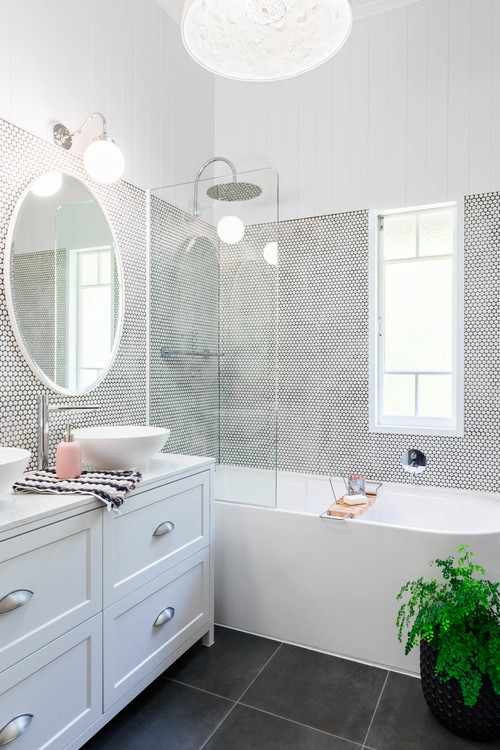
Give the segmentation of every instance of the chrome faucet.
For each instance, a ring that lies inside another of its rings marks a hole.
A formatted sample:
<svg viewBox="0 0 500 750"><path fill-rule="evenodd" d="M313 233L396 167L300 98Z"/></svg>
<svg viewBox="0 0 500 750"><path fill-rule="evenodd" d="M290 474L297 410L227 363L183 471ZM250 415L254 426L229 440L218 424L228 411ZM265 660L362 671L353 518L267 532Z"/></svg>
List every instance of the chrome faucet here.
<svg viewBox="0 0 500 750"><path fill-rule="evenodd" d="M427 466L427 460L425 455L421 451L414 449L409 449L403 454L401 462L403 469L411 474L411 484L414 484L415 475L424 472Z"/></svg>
<svg viewBox="0 0 500 750"><path fill-rule="evenodd" d="M49 421L50 413L56 412L77 411L94 411L99 409L100 405L88 405L84 406L76 405L49 405L49 394L38 393L38 457L37 466L39 470L44 470L48 469L49 435Z"/></svg>

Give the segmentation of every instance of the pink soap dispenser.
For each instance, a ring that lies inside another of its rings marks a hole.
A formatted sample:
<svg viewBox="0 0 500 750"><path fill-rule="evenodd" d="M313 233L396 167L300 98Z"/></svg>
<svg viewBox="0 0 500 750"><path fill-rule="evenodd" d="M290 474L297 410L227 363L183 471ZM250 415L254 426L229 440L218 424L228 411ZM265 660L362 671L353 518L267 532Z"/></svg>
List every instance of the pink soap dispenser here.
<svg viewBox="0 0 500 750"><path fill-rule="evenodd" d="M72 432L73 424L67 424L64 440L58 444L56 452L56 474L58 478L62 480L78 478L81 474L82 466L82 458L81 447L79 443L75 441Z"/></svg>

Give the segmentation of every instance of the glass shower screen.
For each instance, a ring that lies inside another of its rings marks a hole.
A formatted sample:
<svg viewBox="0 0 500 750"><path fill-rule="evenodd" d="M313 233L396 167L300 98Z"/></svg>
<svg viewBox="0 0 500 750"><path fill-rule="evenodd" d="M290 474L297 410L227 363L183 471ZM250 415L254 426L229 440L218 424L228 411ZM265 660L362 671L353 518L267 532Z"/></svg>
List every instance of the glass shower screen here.
<svg viewBox="0 0 500 750"><path fill-rule="evenodd" d="M274 170L266 169L151 190L151 197L150 424L171 428L171 437L165 448L166 452L211 456L217 459L215 499L272 507L276 505L277 419L278 220L278 175Z"/></svg>

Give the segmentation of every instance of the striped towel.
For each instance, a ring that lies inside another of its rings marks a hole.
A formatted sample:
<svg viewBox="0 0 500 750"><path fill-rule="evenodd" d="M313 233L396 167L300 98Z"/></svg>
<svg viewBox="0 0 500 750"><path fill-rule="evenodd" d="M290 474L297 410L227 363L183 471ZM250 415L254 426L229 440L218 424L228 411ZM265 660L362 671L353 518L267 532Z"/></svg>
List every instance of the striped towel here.
<svg viewBox="0 0 500 750"><path fill-rule="evenodd" d="M108 511L112 509L119 513L119 508L123 503L127 494L134 490L143 477L138 471L83 471L78 479L59 480L54 469L29 472L19 481L13 485L14 492L29 492L67 494L91 494L103 501L107 505Z"/></svg>

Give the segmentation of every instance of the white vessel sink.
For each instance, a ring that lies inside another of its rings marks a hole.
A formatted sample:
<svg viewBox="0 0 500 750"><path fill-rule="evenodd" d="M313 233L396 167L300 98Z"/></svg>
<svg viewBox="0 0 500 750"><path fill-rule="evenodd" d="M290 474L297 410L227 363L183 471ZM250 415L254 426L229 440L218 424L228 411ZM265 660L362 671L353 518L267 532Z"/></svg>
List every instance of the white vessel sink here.
<svg viewBox="0 0 500 750"><path fill-rule="evenodd" d="M0 447L0 492L2 493L11 490L13 483L20 479L27 466L31 453L24 449L5 447Z"/></svg>
<svg viewBox="0 0 500 750"><path fill-rule="evenodd" d="M170 429L157 427L130 425L114 425L77 429L73 432L75 440L80 443L82 450L82 458L85 463L102 470L122 470L134 468L145 462L160 451L170 436Z"/></svg>

